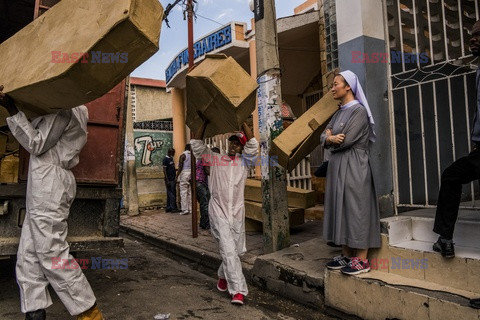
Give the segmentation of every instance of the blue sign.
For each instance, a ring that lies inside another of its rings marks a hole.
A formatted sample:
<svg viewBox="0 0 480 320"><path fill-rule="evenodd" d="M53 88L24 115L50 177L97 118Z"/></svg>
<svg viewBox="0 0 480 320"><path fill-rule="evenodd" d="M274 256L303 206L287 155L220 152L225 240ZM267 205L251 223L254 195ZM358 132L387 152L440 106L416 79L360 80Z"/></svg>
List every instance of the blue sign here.
<svg viewBox="0 0 480 320"><path fill-rule="evenodd" d="M233 26L229 25L205 37L194 43L194 60L214 50L222 47L232 42L232 27ZM178 71L188 64L188 47L178 55L171 63L165 71L166 79L167 84Z"/></svg>

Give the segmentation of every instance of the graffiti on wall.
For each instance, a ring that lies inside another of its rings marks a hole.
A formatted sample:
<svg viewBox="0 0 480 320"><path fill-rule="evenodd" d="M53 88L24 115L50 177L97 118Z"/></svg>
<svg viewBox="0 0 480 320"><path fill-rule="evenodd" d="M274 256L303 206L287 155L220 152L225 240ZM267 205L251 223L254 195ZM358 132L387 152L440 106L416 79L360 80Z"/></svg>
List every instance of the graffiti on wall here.
<svg viewBox="0 0 480 320"><path fill-rule="evenodd" d="M134 131L134 139L135 151L136 165L137 167L154 166L161 166L163 159L166 155L168 149L172 147L172 132L150 130L146 131Z"/></svg>

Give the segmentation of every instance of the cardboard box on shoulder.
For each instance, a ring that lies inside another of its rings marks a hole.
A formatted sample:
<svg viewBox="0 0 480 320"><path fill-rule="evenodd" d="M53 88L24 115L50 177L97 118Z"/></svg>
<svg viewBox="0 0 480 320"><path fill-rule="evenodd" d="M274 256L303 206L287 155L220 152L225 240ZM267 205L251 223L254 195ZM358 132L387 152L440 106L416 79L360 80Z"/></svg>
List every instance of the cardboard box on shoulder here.
<svg viewBox="0 0 480 320"><path fill-rule="evenodd" d="M223 54L216 54L214 55L206 55L205 59L201 62L187 74L186 80L187 98L187 124L191 130L196 131L202 124L202 120L198 113L201 113L209 122L206 128L205 137L211 137L215 135L231 132L239 130L242 124L251 114L255 109L256 90L258 86L256 82L234 59Z"/></svg>
<svg viewBox="0 0 480 320"><path fill-rule="evenodd" d="M280 135L273 140L272 147L270 153L277 156L279 164L290 172L297 166L299 162L312 152L315 147L319 145L321 135L334 113L338 110L338 102L334 100L332 94L328 93L284 130Z"/></svg>
<svg viewBox="0 0 480 320"><path fill-rule="evenodd" d="M159 39L163 15L163 8L158 0L63 0L0 45L0 71L2 83L5 87L4 91L14 98L21 109L31 116L55 112L59 109L72 108L101 97L150 57L159 50ZM0 121L4 125L6 113L3 112Z"/></svg>

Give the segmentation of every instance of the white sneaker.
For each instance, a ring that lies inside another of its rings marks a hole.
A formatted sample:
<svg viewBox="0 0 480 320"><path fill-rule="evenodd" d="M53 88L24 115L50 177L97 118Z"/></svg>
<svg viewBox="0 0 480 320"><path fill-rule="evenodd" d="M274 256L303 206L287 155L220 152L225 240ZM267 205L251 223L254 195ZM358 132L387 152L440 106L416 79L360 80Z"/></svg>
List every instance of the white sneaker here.
<svg viewBox="0 0 480 320"><path fill-rule="evenodd" d="M182 215L186 215L190 213L189 211L183 211L178 214Z"/></svg>

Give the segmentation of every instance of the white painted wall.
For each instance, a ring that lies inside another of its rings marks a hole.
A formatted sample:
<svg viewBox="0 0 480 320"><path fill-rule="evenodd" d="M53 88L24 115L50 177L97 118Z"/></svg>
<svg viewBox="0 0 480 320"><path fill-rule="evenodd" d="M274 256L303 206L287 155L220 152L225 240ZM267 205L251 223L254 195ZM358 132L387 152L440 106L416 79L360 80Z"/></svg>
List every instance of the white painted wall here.
<svg viewBox="0 0 480 320"><path fill-rule="evenodd" d="M384 30L383 7L382 0L336 0L336 20L337 26L338 44L342 44L362 36L367 36L378 39L385 40Z"/></svg>

